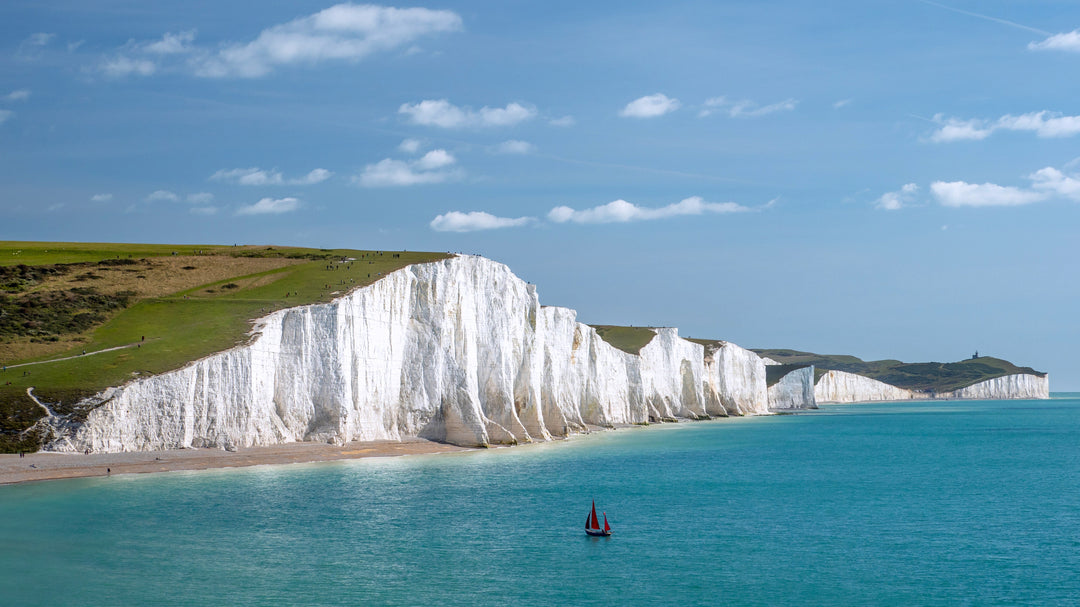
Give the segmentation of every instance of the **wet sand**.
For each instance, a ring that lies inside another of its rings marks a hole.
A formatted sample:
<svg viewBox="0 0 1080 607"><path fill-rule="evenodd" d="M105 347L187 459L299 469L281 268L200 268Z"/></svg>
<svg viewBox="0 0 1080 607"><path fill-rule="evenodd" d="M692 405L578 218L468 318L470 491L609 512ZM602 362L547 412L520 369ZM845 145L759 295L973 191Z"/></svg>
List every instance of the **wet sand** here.
<svg viewBox="0 0 1080 607"><path fill-rule="evenodd" d="M465 451L467 448L419 439L401 441L353 442L342 446L322 443L296 443L259 447L243 448L233 452L217 449L189 449L149 452L111 453L94 454L40 453L26 454L23 458L16 454L0 454L0 484L100 476L114 474L146 473L309 462Z"/></svg>

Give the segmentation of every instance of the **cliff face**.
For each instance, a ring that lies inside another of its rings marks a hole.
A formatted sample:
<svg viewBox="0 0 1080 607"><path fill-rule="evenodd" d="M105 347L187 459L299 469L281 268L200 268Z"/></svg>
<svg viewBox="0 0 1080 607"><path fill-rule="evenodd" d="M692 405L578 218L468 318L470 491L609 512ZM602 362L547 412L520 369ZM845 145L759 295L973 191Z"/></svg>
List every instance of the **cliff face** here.
<svg viewBox="0 0 1080 607"><path fill-rule="evenodd" d="M729 342L720 342L716 347L706 347L704 364L705 370L705 384L704 388L706 414L717 416L734 415L767 415L769 406L766 382L765 361L754 353Z"/></svg>
<svg viewBox="0 0 1080 607"><path fill-rule="evenodd" d="M955 391L931 393L904 389L859 375L840 371L830 370L819 379L815 387L815 396L818 403L846 403L886 401L940 399L996 400L1005 399L1049 399L1049 377L1026 374L1015 374L984 381Z"/></svg>
<svg viewBox="0 0 1080 607"><path fill-rule="evenodd" d="M814 366L809 366L794 370L786 374L775 384L768 388L769 409L774 410L814 409L818 408L815 400L814 381Z"/></svg>
<svg viewBox="0 0 1080 607"><path fill-rule="evenodd" d="M1015 374L984 381L952 392L936 394L936 398L975 399L1049 399L1049 378L1048 374L1041 377L1028 374Z"/></svg>
<svg viewBox="0 0 1080 607"><path fill-rule="evenodd" d="M835 370L829 370L818 380L814 388L815 398L818 403L842 403L903 400L913 399L914 395L912 391L901 388L859 375Z"/></svg>
<svg viewBox="0 0 1080 607"><path fill-rule="evenodd" d="M774 387L766 388L765 360L728 342L715 342L708 347L679 338L676 328L660 328L636 356L612 347L590 326L577 322L574 310L540 306L534 287L514 276L506 266L480 257L457 257L434 263L409 266L332 302L277 311L260 320L250 343L191 363L181 369L112 388L90 399L96 405L82 424L49 417L55 437L46 450L108 452L196 447L241 447L299 441L396 440L416 436L468 446L547 440L589 428L718 415L766 414L771 410L816 408L812 366L786 374ZM987 381L939 398L1048 398L1048 378L1019 374ZM864 378L837 374L819 388L824 400L842 403L898 395L895 388Z"/></svg>
<svg viewBox="0 0 1080 607"><path fill-rule="evenodd" d="M459 257L435 263L410 266L328 304L286 309L263 318L251 343L194 362L181 369L111 389L96 397L105 401L78 428L56 427L60 436L47 449L67 451L120 451L196 447L238 447L300 441L396 440L417 436L469 446L544 440L585 429L587 424L605 426L707 416L706 377L703 347L679 338L676 329L656 329L657 336L635 356L604 343L593 328L577 322L574 310L540 306L534 288L512 274L506 266L478 257ZM740 376L715 379L717 398L742 403L757 388L742 387Z"/></svg>

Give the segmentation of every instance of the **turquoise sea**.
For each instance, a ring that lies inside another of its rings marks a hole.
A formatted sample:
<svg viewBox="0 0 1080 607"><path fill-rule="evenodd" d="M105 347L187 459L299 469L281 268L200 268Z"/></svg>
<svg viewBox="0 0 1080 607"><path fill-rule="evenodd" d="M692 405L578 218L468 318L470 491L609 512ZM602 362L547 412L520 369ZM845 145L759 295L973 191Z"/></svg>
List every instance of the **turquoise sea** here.
<svg viewBox="0 0 1080 607"><path fill-rule="evenodd" d="M1080 602L1080 394L1057 395L1050 401L1003 401L829 406L810 414L664 425L594 434L556 443L457 454L153 475L132 475L0 487L0 605L705 605L1074 605ZM607 514L615 533L611 538L587 538L582 529L592 499Z"/></svg>

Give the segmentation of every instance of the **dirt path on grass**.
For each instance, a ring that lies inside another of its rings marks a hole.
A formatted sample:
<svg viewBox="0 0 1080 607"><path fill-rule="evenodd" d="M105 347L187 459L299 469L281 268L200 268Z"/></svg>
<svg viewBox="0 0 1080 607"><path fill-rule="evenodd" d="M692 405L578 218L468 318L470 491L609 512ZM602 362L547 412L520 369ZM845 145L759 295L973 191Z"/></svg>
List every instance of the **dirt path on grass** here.
<svg viewBox="0 0 1080 607"><path fill-rule="evenodd" d="M5 365L4 369L10 369L27 366L45 364L81 358L112 351L137 347L144 342L140 341L125 345L118 346L71 356L41 361L30 362L10 365Z"/></svg>

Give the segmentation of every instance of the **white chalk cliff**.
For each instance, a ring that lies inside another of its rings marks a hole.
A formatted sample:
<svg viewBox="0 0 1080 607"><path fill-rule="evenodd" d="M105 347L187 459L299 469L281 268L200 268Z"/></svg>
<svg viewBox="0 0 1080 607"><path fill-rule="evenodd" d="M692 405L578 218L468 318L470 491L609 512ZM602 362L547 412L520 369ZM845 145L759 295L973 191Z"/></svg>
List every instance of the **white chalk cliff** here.
<svg viewBox="0 0 1080 607"><path fill-rule="evenodd" d="M57 437L47 450L111 452L196 447L241 447L299 441L399 440L413 435L468 446L546 440L595 426L642 423L678 418L696 419L725 412L762 413L764 377L754 354L733 346L706 366L703 346L679 338L676 328L655 329L656 336L634 356L610 346L591 327L577 322L574 310L540 306L534 287L515 277L506 266L480 257L464 256L405 268L329 303L280 310L261 319L250 343L193 362L180 369L107 390L95 398L103 402L78 426L56 425Z"/></svg>
<svg viewBox="0 0 1080 607"><path fill-rule="evenodd" d="M194 361L179 369L109 389L84 402L95 404L82 423L49 416L53 437L45 450L112 452L200 447L232 448L305 441L399 440L415 436L466 446L477 446L547 440L596 427L715 416L767 414L771 409L815 408L814 368L798 369L766 389L765 359L726 341L703 346L680 338L675 328L654 328L654 337L635 356L611 346L590 326L577 322L575 310L540 306L535 288L513 275L506 266L480 257L461 256L407 267L330 302L280 310L260 319L249 343ZM952 398L1047 398L1048 378L1010 375L954 392ZM820 390L834 403L875 394L893 394L886 389L838 375Z"/></svg>
<svg viewBox="0 0 1080 607"><path fill-rule="evenodd" d="M729 342L719 341L705 346L705 388L706 412L712 416L763 415L769 413L769 404L766 382L765 361L754 353Z"/></svg>
<svg viewBox="0 0 1080 607"><path fill-rule="evenodd" d="M787 410L814 409L818 408L815 398L814 383L814 367L813 365L792 370L784 375L778 382L768 388L768 401L770 410Z"/></svg>
<svg viewBox="0 0 1080 607"><path fill-rule="evenodd" d="M1049 375L1014 374L986 380L958 390L942 392L930 392L904 389L859 375L840 371L831 370L822 375L815 387L815 396L818 403L849 403L878 401L972 399L1049 399Z"/></svg>
<svg viewBox="0 0 1080 607"><path fill-rule="evenodd" d="M860 375L836 370L830 370L825 372L817 382L814 388L815 398L818 403L840 403L886 401L906 400L914 398L914 393L910 390L901 388Z"/></svg>
<svg viewBox="0 0 1080 607"><path fill-rule="evenodd" d="M959 399L1049 399L1049 374L1039 376L1028 374L1014 374L983 381L955 391L935 394L935 398Z"/></svg>

